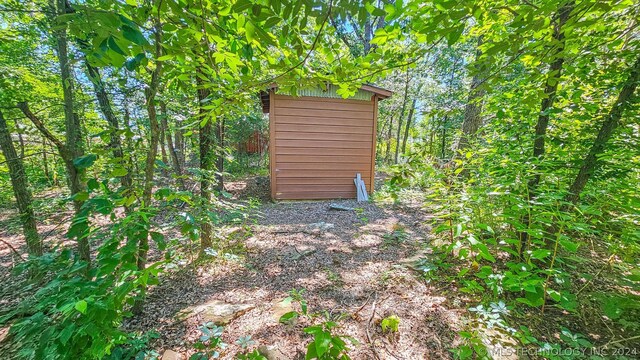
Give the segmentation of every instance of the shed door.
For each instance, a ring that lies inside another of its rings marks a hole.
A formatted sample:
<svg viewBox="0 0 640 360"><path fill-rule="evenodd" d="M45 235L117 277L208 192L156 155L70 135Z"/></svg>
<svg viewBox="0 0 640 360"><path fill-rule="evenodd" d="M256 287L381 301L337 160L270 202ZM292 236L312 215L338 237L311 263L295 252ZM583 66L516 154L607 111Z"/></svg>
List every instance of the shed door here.
<svg viewBox="0 0 640 360"><path fill-rule="evenodd" d="M353 181L356 173L361 173L368 191L371 191L371 177L373 173L374 119L374 101L351 100L328 98L306 97L294 97L279 95L271 95L271 133L273 150L271 162L272 182L272 196L277 199L317 199L356 198L356 190Z"/></svg>

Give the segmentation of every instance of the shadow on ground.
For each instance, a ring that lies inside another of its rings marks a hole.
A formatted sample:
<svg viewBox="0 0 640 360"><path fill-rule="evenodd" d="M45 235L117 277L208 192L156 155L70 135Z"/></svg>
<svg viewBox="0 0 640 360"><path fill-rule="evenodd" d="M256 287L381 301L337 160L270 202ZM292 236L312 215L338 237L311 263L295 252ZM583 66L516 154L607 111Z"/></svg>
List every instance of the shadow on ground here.
<svg viewBox="0 0 640 360"><path fill-rule="evenodd" d="M244 251L238 261L213 262L190 270L184 270L166 279L151 291L144 314L131 320L126 326L131 329L159 331L161 336L154 346L160 350L171 349L187 354L199 334L196 327L203 321L196 315L183 321L176 321L176 314L187 307L205 303L214 299L230 303L250 304L255 307L229 323L222 338L230 345L223 355L231 359L240 347L233 344L238 337L249 335L259 345L274 346L292 358L300 357L309 339L301 329L310 323L302 322L294 326L279 324L274 306L285 298L291 289L304 289L311 312L325 312L334 319L341 313L340 332L355 338L361 343L350 351L351 358L408 359L449 358L459 320L458 313L445 307L446 298L440 296L403 263L407 259L428 251L428 231L421 213L340 200L341 205L357 209L352 211L329 210L329 205L335 201L287 202L263 205L256 217L256 222L242 239ZM399 332L395 335L383 334L379 325L380 319L394 314L401 319Z"/></svg>

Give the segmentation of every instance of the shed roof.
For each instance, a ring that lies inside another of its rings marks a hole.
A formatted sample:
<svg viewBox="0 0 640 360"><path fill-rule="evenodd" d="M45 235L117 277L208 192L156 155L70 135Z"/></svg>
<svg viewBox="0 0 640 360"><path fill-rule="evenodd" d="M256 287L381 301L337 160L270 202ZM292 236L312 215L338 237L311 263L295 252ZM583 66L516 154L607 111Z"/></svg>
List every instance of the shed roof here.
<svg viewBox="0 0 640 360"><path fill-rule="evenodd" d="M379 87L367 84L360 87L353 98L361 100L369 100L373 94L374 95L381 99L385 99L391 96L393 92L389 90ZM326 90L311 88L301 90L300 96L303 97L307 96L324 97L329 97L342 98L342 96L336 94L337 86L330 84ZM276 89L278 88L277 84L272 84L267 89L267 91L262 91L260 94L261 101L264 113L268 113L270 105L268 90Z"/></svg>

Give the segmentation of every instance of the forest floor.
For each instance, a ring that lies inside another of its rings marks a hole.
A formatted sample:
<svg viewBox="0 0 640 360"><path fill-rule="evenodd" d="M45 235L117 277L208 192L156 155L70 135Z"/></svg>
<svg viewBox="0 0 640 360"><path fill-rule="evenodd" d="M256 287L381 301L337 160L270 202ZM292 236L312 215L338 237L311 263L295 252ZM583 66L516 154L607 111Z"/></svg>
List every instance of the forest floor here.
<svg viewBox="0 0 640 360"><path fill-rule="evenodd" d="M266 346L281 359L304 359L305 348L311 338L302 330L307 326L334 319L339 325L337 333L353 337L359 344L350 346L352 359L436 359L449 358L465 307L461 302L455 306L435 288L426 283L412 267L413 263L429 252L429 228L426 222L428 215L419 209L419 203L389 206L340 200L336 201L287 202L264 202L252 211L251 221L241 227L223 227L220 231L226 235L219 254L191 266L182 260L176 270L162 276L160 284L150 289L143 314L125 322L126 330L158 332L159 337L150 344L161 354L168 348L185 356L195 352L193 345L200 335L198 327L208 319L206 313L196 311L209 304L222 305L240 310L227 319L222 338L228 345L221 358L232 358L242 350L235 342L239 337L250 336L256 346ZM65 242L64 231L72 213L63 206L60 192L53 191L37 196L36 205L40 212L50 212L39 226L49 245ZM0 214L0 237L5 241L0 248L0 282L10 281L10 271L18 259L14 249L24 257L25 249L13 209L5 209ZM309 312L321 315L313 319L303 318L293 324L281 324L278 319L286 312L301 309L298 304L286 305L283 301L293 289L304 289L303 296L309 304ZM254 181L229 183L227 187L242 202L248 197L265 199L261 184ZM380 320L393 315L400 319L399 332L391 334L381 332ZM17 301L17 297L0 295L0 305L5 308ZM354 209L349 211L330 210L331 203ZM178 235L174 229L168 228L166 236Z"/></svg>
<svg viewBox="0 0 640 360"><path fill-rule="evenodd" d="M221 358L231 358L242 349L235 342L239 337L250 336L257 346L267 346L282 359L304 359L305 348L311 338L303 332L303 327L331 319L340 323L338 333L356 338L359 343L349 353L353 359L441 359L450 357L450 349L459 326L461 309L451 308L446 298L419 278L410 264L428 251L429 228L425 224L425 214L414 207L388 207L348 200L327 201L265 203L256 209L252 223L244 228L232 228L225 251L219 259L177 272L151 291L143 315L132 320L126 325L131 329L159 331L160 337L153 345L159 350L171 349L182 354L194 353L192 346L200 335L197 327L210 319L206 313L188 312L195 306L205 307L209 304L228 304L241 310L225 327L222 337L228 345ZM281 324L278 319L286 312L301 309L297 304L286 305L283 301L293 289L303 289L310 313L325 313L314 320L302 319L296 324ZM400 318L399 332L393 334L383 334L380 324L381 319L394 315ZM330 210L331 203L355 209L351 211ZM244 189L243 184L229 184L228 189Z"/></svg>
<svg viewBox="0 0 640 360"><path fill-rule="evenodd" d="M148 344L160 354L172 350L188 358L201 334L197 327L210 320L224 324L223 341L229 345L221 354L221 358L230 359L242 351L236 340L249 335L255 344L249 348L268 347L276 360L301 359L311 338L302 330L310 325L332 320L339 324L336 333L353 337L359 344L350 346L349 356L354 359L435 359L452 358L451 350L461 342L459 331L472 328L497 344L512 346L511 340L487 329L470 320L468 309L481 301L482 293L475 296L460 291L459 284L444 275L426 280L419 265L422 259L430 259L431 243L437 239L428 225L434 223L434 217L422 207L424 194L416 193L393 203L379 201L360 203L350 200L292 202L272 202L268 200L268 183L259 177L226 184L235 204L247 204L249 199L259 199L261 204L248 207L249 218L241 224L227 224L217 228L218 241L216 251L193 263L196 251L191 252L179 233L176 220L162 214L156 217L157 227L179 251L173 259L174 267L162 275L159 284L149 289L144 313L126 320L124 329L141 333L154 332L159 336ZM511 320L517 324L528 324L543 341L557 342L557 328L563 326L587 335L593 342L604 343L609 339L630 337L622 331L615 334L604 316L586 316L600 312L596 308L582 306L578 313L570 314L551 307L543 314L530 309L515 312ZM24 296L20 290L23 278L11 275L11 269L27 256L15 208L0 207L0 309L8 309ZM69 241L63 236L73 214L60 189L37 194L34 205L39 217L38 225L48 247ZM594 279L593 286L599 289L615 287L606 279L615 275L604 271L607 260L598 251L585 247L585 258L589 259L575 285L584 288L582 276ZM314 318L303 317L291 324L279 323L280 317L291 310L300 311L300 304L287 305L284 301L293 290L302 291ZM396 315L400 320L398 333L382 332L381 319ZM162 254L152 248L150 258L159 260ZM348 211L329 209L334 204L353 209ZM0 351L3 345L6 329L0 329ZM451 259L452 273L458 272L460 265Z"/></svg>

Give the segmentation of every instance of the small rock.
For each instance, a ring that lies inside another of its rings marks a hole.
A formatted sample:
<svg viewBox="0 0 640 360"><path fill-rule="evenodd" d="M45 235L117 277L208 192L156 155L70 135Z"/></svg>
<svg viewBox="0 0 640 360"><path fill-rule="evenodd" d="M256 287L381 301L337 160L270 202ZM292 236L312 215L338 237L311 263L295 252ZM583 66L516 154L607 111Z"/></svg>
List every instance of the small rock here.
<svg viewBox="0 0 640 360"><path fill-rule="evenodd" d="M218 300L213 300L204 304L187 308L179 312L176 316L177 321L182 321L195 315L200 315L205 322L212 322L220 326L225 325L256 307L252 304L234 304L228 303Z"/></svg>
<svg viewBox="0 0 640 360"><path fill-rule="evenodd" d="M277 323L279 323L280 318L285 314L294 311L293 307L291 303L292 302L286 302L283 300L273 305L271 309L272 319Z"/></svg>
<svg viewBox="0 0 640 360"><path fill-rule="evenodd" d="M165 350L162 356L161 360L181 360L183 359L182 355L174 351L169 349L170 350Z"/></svg>
<svg viewBox="0 0 640 360"><path fill-rule="evenodd" d="M265 345L258 347L258 352L269 360L288 360L292 358L290 357L289 357L281 351L281 350L274 346L263 346Z"/></svg>
<svg viewBox="0 0 640 360"><path fill-rule="evenodd" d="M345 206L338 204L330 204L329 207L330 210L349 211L355 211L355 208Z"/></svg>
<svg viewBox="0 0 640 360"><path fill-rule="evenodd" d="M334 228L335 226L334 224L322 222L317 222L319 223L313 223L306 225L304 229L303 228L303 232L313 235L318 235L322 234L327 231Z"/></svg>

